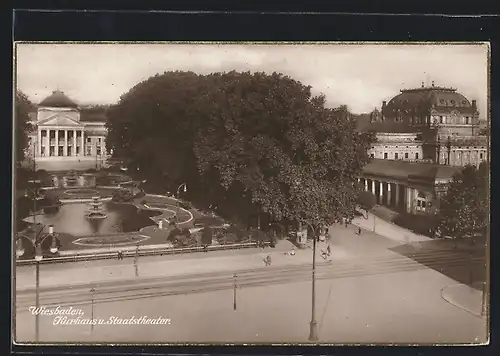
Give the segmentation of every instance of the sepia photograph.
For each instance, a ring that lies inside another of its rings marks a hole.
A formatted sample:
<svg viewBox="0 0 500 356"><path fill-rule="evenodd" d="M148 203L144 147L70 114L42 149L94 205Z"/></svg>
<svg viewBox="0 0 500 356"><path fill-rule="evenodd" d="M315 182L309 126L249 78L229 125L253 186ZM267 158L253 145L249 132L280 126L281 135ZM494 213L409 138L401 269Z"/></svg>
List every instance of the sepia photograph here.
<svg viewBox="0 0 500 356"><path fill-rule="evenodd" d="M15 344L160 344L475 345L489 344L490 124L489 87L490 43L357 43L341 42L321 43L15 42L14 47L12 233L12 335Z"/></svg>

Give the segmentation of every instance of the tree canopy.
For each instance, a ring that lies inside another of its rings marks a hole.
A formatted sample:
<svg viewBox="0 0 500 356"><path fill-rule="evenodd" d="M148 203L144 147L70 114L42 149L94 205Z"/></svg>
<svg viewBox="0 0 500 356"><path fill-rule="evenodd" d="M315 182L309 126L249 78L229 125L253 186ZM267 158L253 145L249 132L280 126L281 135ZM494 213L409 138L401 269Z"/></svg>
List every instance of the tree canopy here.
<svg viewBox="0 0 500 356"><path fill-rule="evenodd" d="M448 236L455 239L473 239L476 233L480 233L484 235L489 224L489 200L488 196L489 188L489 171L487 163L483 163L477 168L471 165L467 166L453 177L453 181L449 185L446 193L440 200L438 231L442 237Z"/></svg>
<svg viewBox="0 0 500 356"><path fill-rule="evenodd" d="M18 164L24 160L25 156L25 150L28 145L28 132L30 131L31 127L29 114L33 107L33 105L25 94L20 91L16 91L14 117L15 121L15 159Z"/></svg>
<svg viewBox="0 0 500 356"><path fill-rule="evenodd" d="M189 199L215 206L220 214L246 219L261 213L274 221L307 219L329 224L354 215L359 188L355 182L368 158L366 152L371 142L370 135L358 134L355 129L355 122L345 106L333 109L325 107L325 96L312 96L310 87L279 73L268 74L228 72L201 76L191 72L169 72L155 76L137 85L121 97L120 102L109 110L107 146L116 157L128 157L131 171L139 170L141 175L150 180L155 180L165 185L165 189L172 189L180 183L187 183Z"/></svg>

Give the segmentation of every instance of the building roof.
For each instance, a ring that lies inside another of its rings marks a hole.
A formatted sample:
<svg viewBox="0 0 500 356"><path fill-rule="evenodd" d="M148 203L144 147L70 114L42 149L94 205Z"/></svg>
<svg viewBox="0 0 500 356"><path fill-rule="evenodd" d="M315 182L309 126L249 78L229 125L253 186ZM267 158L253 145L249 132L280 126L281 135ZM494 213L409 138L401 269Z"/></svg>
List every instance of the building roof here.
<svg viewBox="0 0 500 356"><path fill-rule="evenodd" d="M100 107L96 107L94 108L89 108L81 109L80 112L80 121L85 122L106 122L107 120L107 114L106 116L107 109L105 108Z"/></svg>
<svg viewBox="0 0 500 356"><path fill-rule="evenodd" d="M43 100L39 103L39 106L46 107L71 108L76 108L79 106L61 91L57 90L56 90L49 96Z"/></svg>
<svg viewBox="0 0 500 356"><path fill-rule="evenodd" d="M443 112L451 112L453 109L463 113L469 113L473 114L477 111L475 105L469 101L466 97L456 91L456 89L436 86L435 85L413 89L403 89L400 94L391 99L384 108L384 115L390 116L398 112L403 113L430 109L434 107L436 111Z"/></svg>
<svg viewBox="0 0 500 356"><path fill-rule="evenodd" d="M399 179L411 179L417 178L434 181L436 179L451 179L456 172L460 171L464 167L457 167L440 165L428 163L410 162L399 160L373 159L371 162L364 166L363 173L373 175L382 176Z"/></svg>

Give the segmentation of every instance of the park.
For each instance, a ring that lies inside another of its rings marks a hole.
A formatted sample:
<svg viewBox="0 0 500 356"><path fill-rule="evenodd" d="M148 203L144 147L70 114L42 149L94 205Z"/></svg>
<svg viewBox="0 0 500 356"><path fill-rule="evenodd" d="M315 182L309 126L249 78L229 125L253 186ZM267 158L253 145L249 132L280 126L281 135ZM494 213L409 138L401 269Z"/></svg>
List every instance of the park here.
<svg viewBox="0 0 500 356"><path fill-rule="evenodd" d="M325 96L312 96L310 87L282 74L242 73L233 72L200 76L190 72L168 72L141 82L108 111L106 146L114 154L97 169L46 171L37 168L35 156L30 168L17 167L15 252L16 264L16 341L141 342L243 342L400 343L483 343L488 340L487 319L486 247L474 239L486 236L486 190L479 182L488 173L485 165L464 168L454 179L435 217L439 224L432 236L425 236L396 225L376 215L377 204L358 179L364 166L371 161L366 152L375 140L373 133L359 133L347 107L327 108ZM149 325L80 325L63 329L50 318L29 311L33 307L81 306L86 318L103 320L136 317L168 318L173 323L160 327ZM457 206L458 195L467 203Z"/></svg>

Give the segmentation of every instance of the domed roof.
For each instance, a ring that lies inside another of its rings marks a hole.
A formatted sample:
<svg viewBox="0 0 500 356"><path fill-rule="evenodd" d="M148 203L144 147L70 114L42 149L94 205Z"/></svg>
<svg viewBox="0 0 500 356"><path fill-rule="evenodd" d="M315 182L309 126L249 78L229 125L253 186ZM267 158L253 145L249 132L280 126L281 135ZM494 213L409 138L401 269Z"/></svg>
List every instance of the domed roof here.
<svg viewBox="0 0 500 356"><path fill-rule="evenodd" d="M39 106L48 107L71 108L76 108L79 106L62 92L63 91L56 90L49 96L40 102Z"/></svg>
<svg viewBox="0 0 500 356"><path fill-rule="evenodd" d="M432 85L433 86L414 89L403 89L400 94L391 99L388 103L384 112L386 115L392 112L401 111L405 112L412 111L427 110L434 107L438 110L457 110L461 112L474 112L475 109L469 100L461 94L456 92L456 89L450 88L440 87Z"/></svg>

